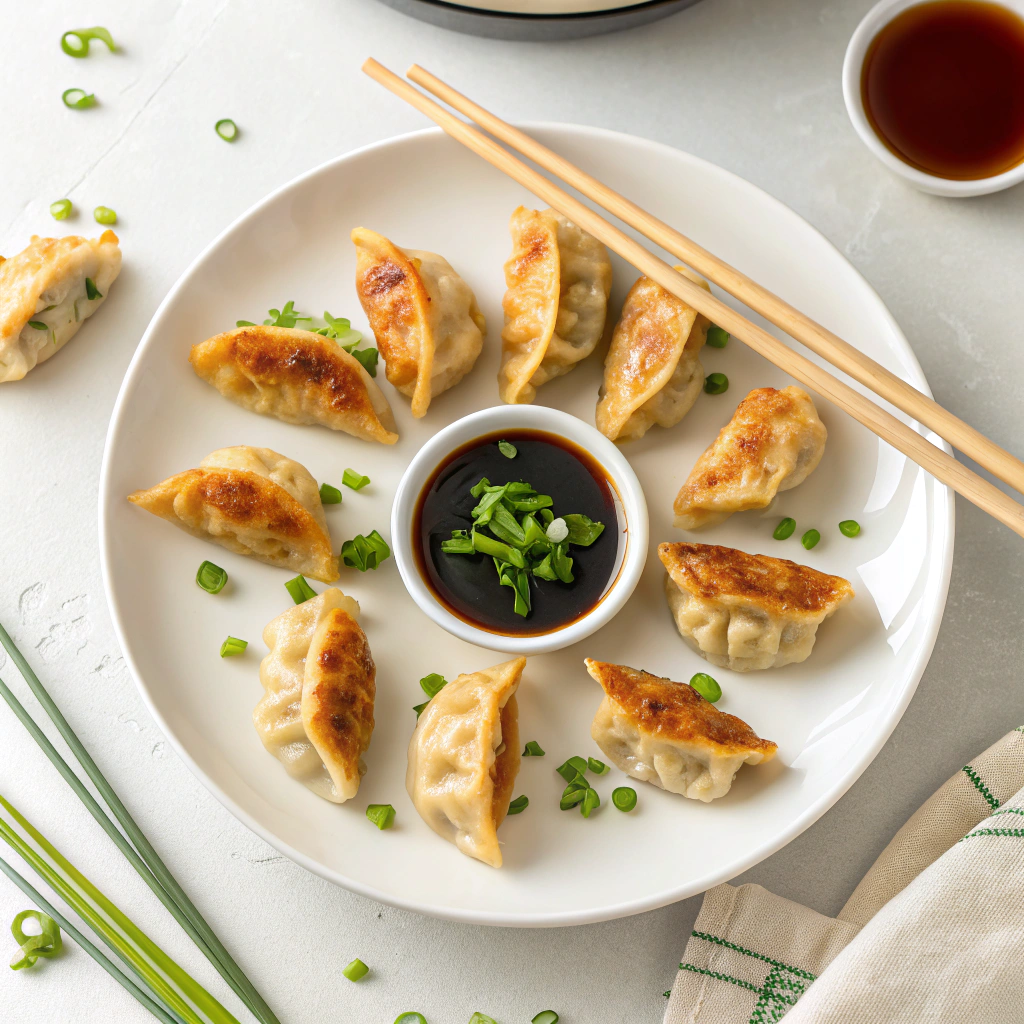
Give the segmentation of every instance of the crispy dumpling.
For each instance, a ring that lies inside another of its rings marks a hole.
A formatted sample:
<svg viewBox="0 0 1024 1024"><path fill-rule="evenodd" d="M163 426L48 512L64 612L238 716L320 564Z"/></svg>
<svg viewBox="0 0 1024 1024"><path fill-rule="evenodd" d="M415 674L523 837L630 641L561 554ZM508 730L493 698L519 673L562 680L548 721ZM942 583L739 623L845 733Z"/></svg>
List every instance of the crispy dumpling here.
<svg viewBox="0 0 1024 1024"><path fill-rule="evenodd" d="M333 340L309 331L265 325L238 327L193 346L188 359L196 374L233 402L252 411L295 424L318 424L364 439L392 445L398 440L392 412L383 393L358 360Z"/></svg>
<svg viewBox="0 0 1024 1024"><path fill-rule="evenodd" d="M737 511L766 508L778 492L790 489L803 482L818 465L824 452L827 432L809 395L798 387L790 386L780 390L768 387L753 390L741 401L732 418L698 460L674 501L674 526L692 530L719 523Z"/></svg>
<svg viewBox="0 0 1024 1024"><path fill-rule="evenodd" d="M271 450L243 445L220 449L203 459L198 468L179 473L148 489L131 493L128 500L199 538L272 565L283 567L326 583L334 582L339 575L316 482L303 466Z"/></svg>
<svg viewBox="0 0 1024 1024"><path fill-rule="evenodd" d="M668 604L681 636L693 649L713 665L738 671L758 670L802 662L811 654L819 624L855 595L849 581L794 562L765 555L753 555L728 547L680 542L659 544L658 554L666 569L665 588Z"/></svg>
<svg viewBox="0 0 1024 1024"><path fill-rule="evenodd" d="M320 595L291 608L265 626L262 639L270 651L260 665L260 679L265 691L253 714L254 725L266 749L281 762L289 774L319 796L334 803L342 803L356 795L365 766L361 757L368 748L374 726L375 666L365 635L358 623L359 605L333 586Z"/></svg>
<svg viewBox="0 0 1024 1024"><path fill-rule="evenodd" d="M777 743L759 738L743 720L718 710L689 685L623 666L586 659L587 670L606 692L591 726L592 737L611 762L631 777L651 783L671 793L706 802L726 795L741 765L763 763L776 755Z"/></svg>
<svg viewBox="0 0 1024 1024"><path fill-rule="evenodd" d="M505 265L506 291L503 302L505 320L501 366L499 372L499 395L505 403L533 403L539 386L570 371L581 360L593 352L604 332L613 271L604 245L554 210L535 211L521 206L513 212L510 223L513 246L512 255Z"/></svg>
<svg viewBox="0 0 1024 1024"><path fill-rule="evenodd" d="M604 378L596 413L596 426L608 439L622 441L640 439L654 423L666 428L676 425L692 407L703 387L705 372L698 356L705 343L710 321L651 279L641 276L628 294L605 361ZM675 269L710 292L708 283L681 264Z"/></svg>
<svg viewBox="0 0 1024 1024"><path fill-rule="evenodd" d="M485 670L461 675L441 689L422 710L409 746L406 786L417 812L433 830L465 854L493 867L501 867L502 857L496 831L506 816L520 765L518 713L515 695L527 659L520 657Z"/></svg>
<svg viewBox="0 0 1024 1024"><path fill-rule="evenodd" d="M97 240L72 235L61 238L41 238L36 235L22 252L6 260L0 257L0 382L20 380L37 365L53 356L72 338L84 321L95 312L105 299L121 268L121 253L115 233L106 229Z"/></svg>
<svg viewBox="0 0 1024 1024"><path fill-rule="evenodd" d="M432 398L457 384L472 368L481 352L486 325L473 292L443 257L431 252L399 248L386 237L360 226L350 233L357 252L356 290L385 363L386 377L397 390L410 397L413 417L424 416Z"/></svg>

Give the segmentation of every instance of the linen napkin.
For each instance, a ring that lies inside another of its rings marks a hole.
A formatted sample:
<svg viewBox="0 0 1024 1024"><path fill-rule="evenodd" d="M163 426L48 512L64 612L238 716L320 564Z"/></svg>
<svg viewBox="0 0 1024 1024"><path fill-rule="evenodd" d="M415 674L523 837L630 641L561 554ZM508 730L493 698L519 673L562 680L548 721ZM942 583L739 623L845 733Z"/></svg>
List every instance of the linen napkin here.
<svg viewBox="0 0 1024 1024"><path fill-rule="evenodd" d="M837 918L832 919L754 885L721 885L707 892L670 996L664 1024L765 1024L787 1017L787 1024L870 1024L934 1021L997 1024L1024 1020L1024 730L1022 726L994 744L948 781L906 822L869 870Z"/></svg>

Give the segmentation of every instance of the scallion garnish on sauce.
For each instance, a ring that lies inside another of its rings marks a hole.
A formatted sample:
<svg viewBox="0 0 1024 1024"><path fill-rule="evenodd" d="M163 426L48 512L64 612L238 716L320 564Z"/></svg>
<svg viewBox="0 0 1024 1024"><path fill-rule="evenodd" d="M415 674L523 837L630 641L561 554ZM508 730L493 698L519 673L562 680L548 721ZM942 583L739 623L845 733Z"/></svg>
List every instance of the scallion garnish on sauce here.
<svg viewBox="0 0 1024 1024"><path fill-rule="evenodd" d="M515 458L518 453L516 447L510 442L502 440L498 442L497 446L501 454L510 459Z"/></svg>
<svg viewBox="0 0 1024 1024"><path fill-rule="evenodd" d="M391 553L390 548L378 532L374 530L368 536L358 535L354 538L343 543L341 551L341 558L344 565L357 569L362 572L369 570L375 570Z"/></svg>
<svg viewBox="0 0 1024 1024"><path fill-rule="evenodd" d="M98 39L105 43L109 51L115 52L117 48L109 30L101 26L95 26L91 28L75 29L65 32L61 38L61 48L67 55L77 58L83 58L88 56L90 51L90 40Z"/></svg>
<svg viewBox="0 0 1024 1024"><path fill-rule="evenodd" d="M94 94L88 94L81 88L73 87L64 91L62 95L62 101L67 108L82 110L87 109L95 105L97 101Z"/></svg>
<svg viewBox="0 0 1024 1024"><path fill-rule="evenodd" d="M367 819L375 825L380 830L390 829L394 823L396 815L395 808L389 804L372 804L367 807L366 814Z"/></svg>
<svg viewBox="0 0 1024 1024"><path fill-rule="evenodd" d="M205 559L200 565L196 575L196 582L202 589L211 594L217 594L223 589L228 580L228 574L224 569Z"/></svg>
<svg viewBox="0 0 1024 1024"><path fill-rule="evenodd" d="M303 576L299 575L284 584L296 605L303 603L308 600L317 596L316 592L312 589Z"/></svg>
<svg viewBox="0 0 1024 1024"><path fill-rule="evenodd" d="M245 652L249 642L234 637L228 636L220 648L220 657L236 656Z"/></svg>

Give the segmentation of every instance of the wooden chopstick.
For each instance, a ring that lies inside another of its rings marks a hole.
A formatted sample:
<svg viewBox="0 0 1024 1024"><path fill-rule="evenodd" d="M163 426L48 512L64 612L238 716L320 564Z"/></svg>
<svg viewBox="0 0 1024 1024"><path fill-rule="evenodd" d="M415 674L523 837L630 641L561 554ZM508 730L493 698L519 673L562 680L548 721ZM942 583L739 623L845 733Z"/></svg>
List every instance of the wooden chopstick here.
<svg viewBox="0 0 1024 1024"><path fill-rule="evenodd" d="M1024 492L1024 463L895 374L718 257L556 153L488 111L418 65L411 66L406 76L548 171L693 268L772 323L903 412L923 424L1018 492Z"/></svg>
<svg viewBox="0 0 1024 1024"><path fill-rule="evenodd" d="M881 407L785 344L682 275L609 222L475 128L460 119L370 57L363 65L364 73L425 114L451 136L515 180L621 256L648 277L703 314L784 371L850 415L944 483L1018 534L1024 537L1024 508Z"/></svg>

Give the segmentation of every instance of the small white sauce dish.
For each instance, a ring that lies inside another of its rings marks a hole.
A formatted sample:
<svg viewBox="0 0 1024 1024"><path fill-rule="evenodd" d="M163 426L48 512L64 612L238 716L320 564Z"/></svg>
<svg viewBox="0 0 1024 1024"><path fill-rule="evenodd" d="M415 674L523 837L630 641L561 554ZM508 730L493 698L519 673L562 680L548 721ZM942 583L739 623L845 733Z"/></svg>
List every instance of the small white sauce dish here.
<svg viewBox="0 0 1024 1024"><path fill-rule="evenodd" d="M891 171L921 191L945 197L973 197L996 192L1024 182L1024 162L1001 173L989 177L967 180L948 179L930 174L903 161L884 144L873 128L864 109L862 97L862 70L871 43L882 29L899 14L927 0L880 0L865 16L853 34L846 50L842 75L844 101L853 126L869 150ZM1018 15L1024 16L1024 0L992 0Z"/></svg>
<svg viewBox="0 0 1024 1024"><path fill-rule="evenodd" d="M417 605L433 621L454 636L483 648L516 655L536 655L561 649L586 638L612 620L633 593L645 566L649 537L648 511L642 488L631 466L615 445L587 423L562 411L536 405L511 405L488 408L458 420L434 435L417 453L401 478L392 510L391 531L393 553L404 584ZM455 450L476 439L507 430L537 430L561 437L584 449L602 467L612 487L617 513L618 552L609 584L598 603L578 619L549 632L532 635L503 635L467 622L444 606L422 576L416 555L415 518L420 495L439 465Z"/></svg>

